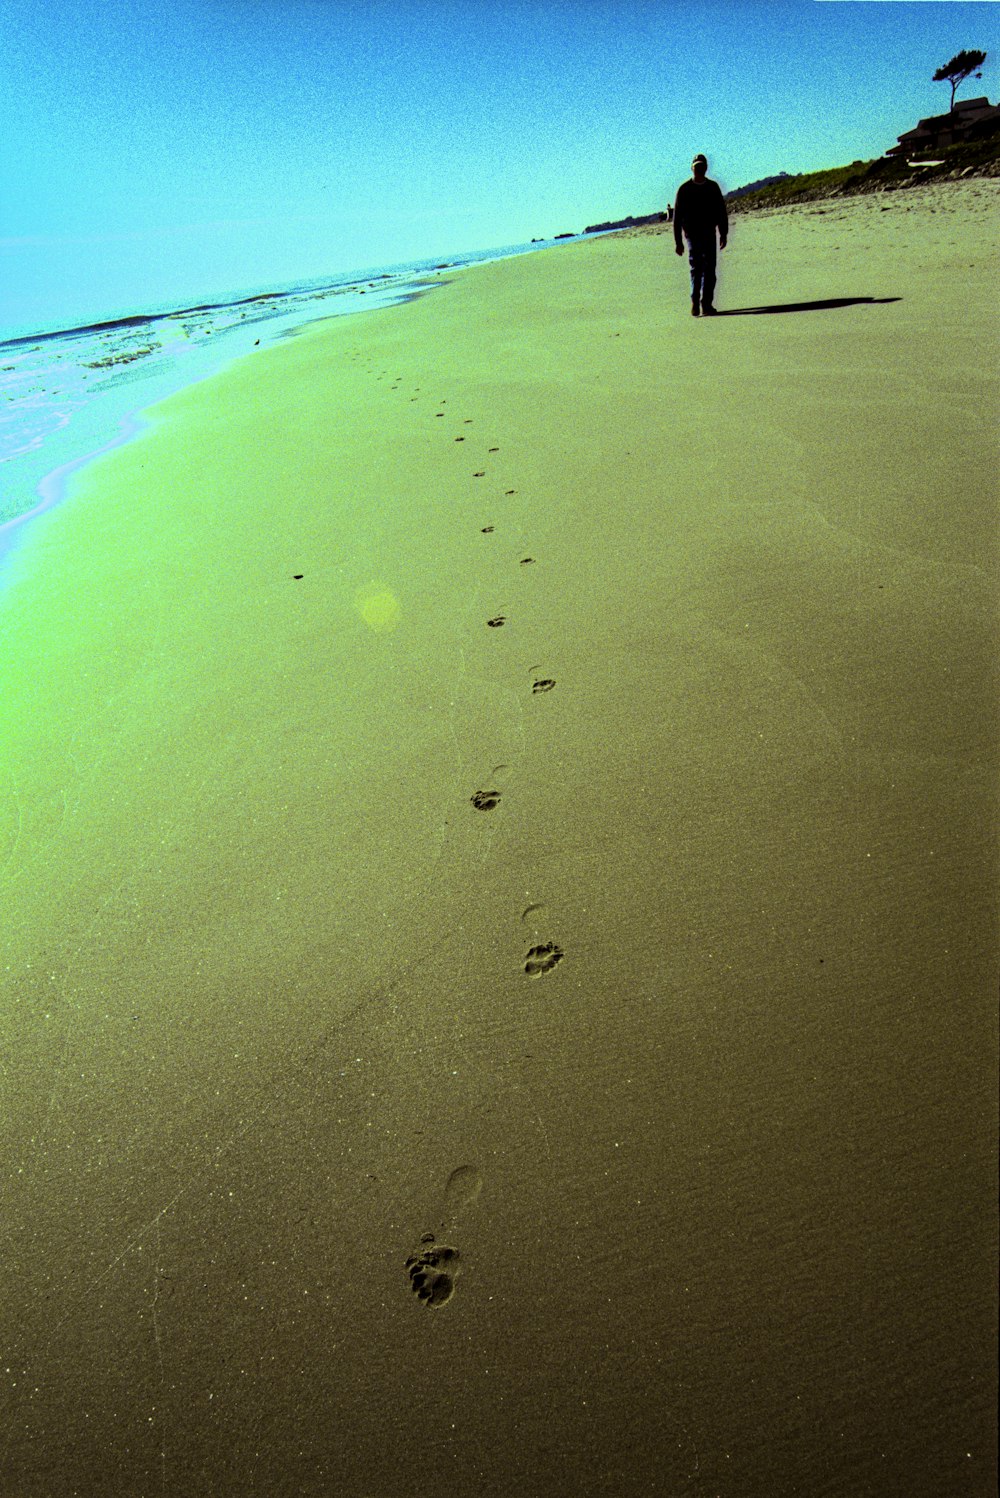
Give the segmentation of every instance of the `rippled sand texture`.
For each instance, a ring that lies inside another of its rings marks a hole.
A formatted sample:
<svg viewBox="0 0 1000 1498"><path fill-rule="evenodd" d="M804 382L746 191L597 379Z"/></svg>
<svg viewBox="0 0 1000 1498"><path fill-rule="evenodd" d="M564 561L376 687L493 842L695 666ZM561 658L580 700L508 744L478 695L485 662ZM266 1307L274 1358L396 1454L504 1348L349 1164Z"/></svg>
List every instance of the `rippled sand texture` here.
<svg viewBox="0 0 1000 1498"><path fill-rule="evenodd" d="M996 184L973 184L736 222L720 273L719 310L800 307L694 322L669 236L615 238L466 271L431 298L314 328L157 407L150 432L89 468L14 556L0 611L4 967L0 1472L18 1498L154 1494L453 1495L977 1495L993 1491L996 670Z"/></svg>

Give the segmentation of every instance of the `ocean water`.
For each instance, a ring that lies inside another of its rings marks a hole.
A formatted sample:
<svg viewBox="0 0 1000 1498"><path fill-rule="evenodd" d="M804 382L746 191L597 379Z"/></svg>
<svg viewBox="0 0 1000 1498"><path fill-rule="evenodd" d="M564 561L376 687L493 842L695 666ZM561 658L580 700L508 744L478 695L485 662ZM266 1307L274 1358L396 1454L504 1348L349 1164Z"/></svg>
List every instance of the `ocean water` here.
<svg viewBox="0 0 1000 1498"><path fill-rule="evenodd" d="M0 558L25 532L26 522L60 500L75 469L142 430L141 411L183 387L209 377L231 361L272 344L310 322L336 315L391 306L440 284L447 270L552 247L549 240L359 271L330 278L241 291L193 307L159 306L74 328L10 329L0 341Z"/></svg>

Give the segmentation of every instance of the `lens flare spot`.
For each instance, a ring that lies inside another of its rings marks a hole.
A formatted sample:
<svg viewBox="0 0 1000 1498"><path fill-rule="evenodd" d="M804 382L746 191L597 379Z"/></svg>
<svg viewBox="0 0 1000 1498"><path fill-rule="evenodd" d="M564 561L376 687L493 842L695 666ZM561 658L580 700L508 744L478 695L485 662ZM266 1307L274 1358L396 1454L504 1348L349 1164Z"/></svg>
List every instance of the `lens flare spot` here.
<svg viewBox="0 0 1000 1498"><path fill-rule="evenodd" d="M375 586L359 589L355 596L355 607L363 620L372 631L379 633L389 632L395 628L399 620L401 610L399 600L392 590Z"/></svg>

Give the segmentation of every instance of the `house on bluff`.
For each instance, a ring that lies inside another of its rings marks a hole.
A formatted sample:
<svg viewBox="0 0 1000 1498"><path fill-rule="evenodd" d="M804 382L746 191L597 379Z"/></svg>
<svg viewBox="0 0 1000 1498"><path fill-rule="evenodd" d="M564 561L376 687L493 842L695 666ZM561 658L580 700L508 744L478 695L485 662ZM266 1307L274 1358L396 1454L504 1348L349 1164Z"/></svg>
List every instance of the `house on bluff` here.
<svg viewBox="0 0 1000 1498"><path fill-rule="evenodd" d="M986 96L976 99L957 101L952 112L919 120L917 127L899 136L897 145L889 149L884 155L912 161L918 161L938 155L944 148L975 136L1000 119L1000 106L990 104Z"/></svg>

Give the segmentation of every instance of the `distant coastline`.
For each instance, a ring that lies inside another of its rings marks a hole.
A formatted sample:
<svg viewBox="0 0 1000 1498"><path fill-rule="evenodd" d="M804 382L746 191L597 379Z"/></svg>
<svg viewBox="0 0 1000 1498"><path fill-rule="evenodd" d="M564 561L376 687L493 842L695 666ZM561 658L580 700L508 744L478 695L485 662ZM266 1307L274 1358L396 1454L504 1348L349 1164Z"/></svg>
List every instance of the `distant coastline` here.
<svg viewBox="0 0 1000 1498"><path fill-rule="evenodd" d="M631 216L613 221L588 226L584 231L585 235L615 231L622 229L638 227L668 221L670 216L669 212L659 212L647 215L635 217Z"/></svg>

